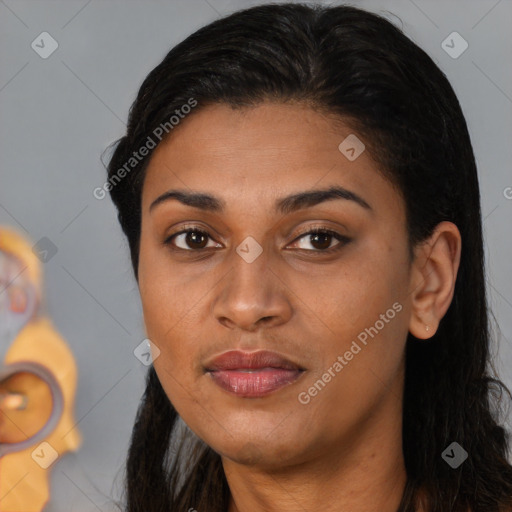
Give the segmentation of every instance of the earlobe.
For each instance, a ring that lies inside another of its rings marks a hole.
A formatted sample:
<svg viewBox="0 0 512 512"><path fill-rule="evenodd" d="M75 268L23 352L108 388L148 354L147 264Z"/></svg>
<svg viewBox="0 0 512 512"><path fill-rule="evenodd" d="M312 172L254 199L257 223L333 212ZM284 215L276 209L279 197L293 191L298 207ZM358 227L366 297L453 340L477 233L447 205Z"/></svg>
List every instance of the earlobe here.
<svg viewBox="0 0 512 512"><path fill-rule="evenodd" d="M451 222L443 221L437 225L431 236L415 248L415 255L411 277L411 314L409 328L410 334L419 339L429 339L436 333L440 322L450 306L454 293L456 279L460 261L461 249L461 235L456 225Z"/></svg>

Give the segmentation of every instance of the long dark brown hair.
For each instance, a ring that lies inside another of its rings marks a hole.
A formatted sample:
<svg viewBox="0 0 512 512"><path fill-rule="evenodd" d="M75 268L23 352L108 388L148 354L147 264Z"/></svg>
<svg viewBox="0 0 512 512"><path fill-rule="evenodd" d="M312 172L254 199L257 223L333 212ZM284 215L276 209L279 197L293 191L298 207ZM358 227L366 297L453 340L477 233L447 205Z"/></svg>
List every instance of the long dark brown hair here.
<svg viewBox="0 0 512 512"><path fill-rule="evenodd" d="M477 171L470 138L460 105L447 79L430 57L384 17L353 7L291 4L263 5L239 11L206 25L173 48L145 79L130 110L126 135L117 141L108 165L110 195L118 210L119 221L129 243L134 273L137 278L141 217L141 189L152 150L135 165L125 166L135 151L144 146L164 122L172 138L171 116L192 100L198 102L189 116L211 102L226 104L234 108L257 105L264 101L298 101L344 120L362 138L385 176L400 189L405 202L410 249L430 235L439 222L446 220L457 224L462 237L462 255L452 302L435 335L425 343L409 335L406 347L406 369L403 414L403 450L408 479L398 512L417 511L419 488L426 492L428 512L499 512L512 505L512 468L508 460L509 437L503 426L503 390L509 400L512 395L497 377L490 358L490 335L485 284L481 216ZM189 511L226 512L230 492L218 454L196 437L186 445L178 415L151 366L133 430L126 468L126 512ZM469 453L467 461L453 470L440 455L455 440Z"/></svg>

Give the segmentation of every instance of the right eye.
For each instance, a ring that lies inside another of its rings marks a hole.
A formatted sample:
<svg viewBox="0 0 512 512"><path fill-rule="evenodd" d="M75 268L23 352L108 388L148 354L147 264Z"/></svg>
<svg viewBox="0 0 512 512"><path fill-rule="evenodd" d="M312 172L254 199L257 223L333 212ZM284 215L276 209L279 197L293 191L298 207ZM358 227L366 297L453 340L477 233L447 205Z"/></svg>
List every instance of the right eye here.
<svg viewBox="0 0 512 512"><path fill-rule="evenodd" d="M181 250L191 252L198 252L208 247L204 244L210 236L208 232L198 228L199 227L190 227L180 231L168 237L164 242L165 245L170 246L174 250ZM221 245L219 244L212 246L215 247ZM181 242L182 246L177 245Z"/></svg>

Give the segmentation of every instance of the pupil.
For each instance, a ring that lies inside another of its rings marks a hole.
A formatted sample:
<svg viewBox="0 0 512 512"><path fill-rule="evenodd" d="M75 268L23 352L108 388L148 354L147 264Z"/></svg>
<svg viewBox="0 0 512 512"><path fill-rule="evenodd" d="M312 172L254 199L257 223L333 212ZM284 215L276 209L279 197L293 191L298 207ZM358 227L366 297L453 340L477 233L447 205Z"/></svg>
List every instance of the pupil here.
<svg viewBox="0 0 512 512"><path fill-rule="evenodd" d="M206 237L203 233L197 232L189 232L187 235L187 240L186 240L189 245L200 244L201 244L200 240L199 239L201 238L206 239ZM202 248L206 245L204 244L200 246Z"/></svg>
<svg viewBox="0 0 512 512"><path fill-rule="evenodd" d="M313 246L318 249L326 249L328 248L330 244L330 240L329 240L332 235L331 235L327 233L317 233L313 235L311 235L313 239L311 242ZM318 243L318 238L324 238L324 244L320 243L320 247L316 247L314 243ZM325 239L327 239L327 243L325 243Z"/></svg>

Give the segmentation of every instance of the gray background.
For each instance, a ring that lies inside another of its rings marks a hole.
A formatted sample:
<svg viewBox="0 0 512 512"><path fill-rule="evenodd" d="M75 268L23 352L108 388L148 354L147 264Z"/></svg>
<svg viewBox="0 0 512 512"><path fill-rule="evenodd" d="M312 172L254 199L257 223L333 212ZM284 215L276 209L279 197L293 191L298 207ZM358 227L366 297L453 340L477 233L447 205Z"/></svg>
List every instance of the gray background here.
<svg viewBox="0 0 512 512"><path fill-rule="evenodd" d="M91 1L0 0L0 224L11 225L35 241L47 236L59 250L44 266L46 305L49 315L74 352L80 370L75 413L84 441L79 453L65 455L52 468L52 498L46 512L110 510L109 497L119 497L123 463L146 368L133 356L133 349L145 338L139 298L129 261L127 244L121 234L110 199L96 200L91 191L105 182L105 172L98 157L108 144L124 133L127 112L144 77L164 56L170 47L201 26L229 12L262 2L231 0L125 1ZM511 160L512 81L510 21L512 17L511 0L433 1L420 0L352 2L375 12L389 11L401 18L405 32L433 57L452 83L466 116L480 172L490 304L496 318L497 342L493 348L499 373L507 385L512 387L512 242L511 238L512 200L505 197L504 190L512 185ZM455 60L441 48L441 42L455 30L469 42L469 48ZM42 59L30 46L41 32L48 31L60 46L48 59ZM388 18L400 25L400 21L386 13Z"/></svg>

